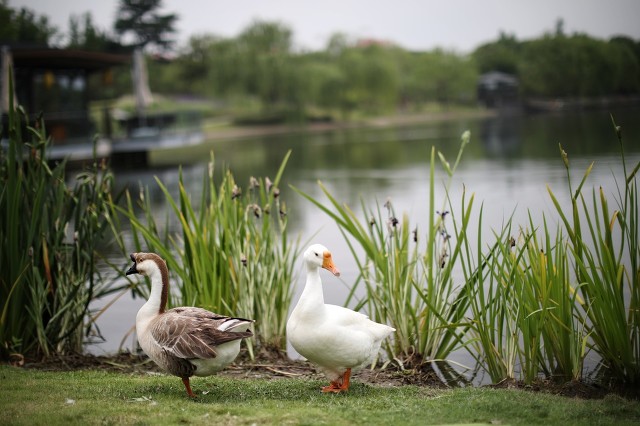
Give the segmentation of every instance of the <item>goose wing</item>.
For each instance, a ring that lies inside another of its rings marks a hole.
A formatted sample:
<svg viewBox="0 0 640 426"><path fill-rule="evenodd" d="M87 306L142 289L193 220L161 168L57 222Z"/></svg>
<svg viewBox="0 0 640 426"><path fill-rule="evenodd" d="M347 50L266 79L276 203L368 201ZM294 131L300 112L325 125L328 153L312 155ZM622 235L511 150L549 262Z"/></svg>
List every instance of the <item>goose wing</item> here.
<svg viewBox="0 0 640 426"><path fill-rule="evenodd" d="M174 308L160 315L153 323L150 328L151 335L157 344L165 351L176 357L186 359L202 359L215 358L217 354L216 347L230 341L253 336L252 332L248 328L251 320L230 317L216 314L200 308ZM243 324L247 325L246 331L231 331Z"/></svg>

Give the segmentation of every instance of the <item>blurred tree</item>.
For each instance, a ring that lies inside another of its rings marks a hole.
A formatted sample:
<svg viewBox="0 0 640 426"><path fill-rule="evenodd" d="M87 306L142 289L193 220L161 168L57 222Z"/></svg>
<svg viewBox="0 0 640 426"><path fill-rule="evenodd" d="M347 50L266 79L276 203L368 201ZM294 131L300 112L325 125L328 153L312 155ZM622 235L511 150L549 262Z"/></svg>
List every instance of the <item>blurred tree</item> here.
<svg viewBox="0 0 640 426"><path fill-rule="evenodd" d="M175 24L178 18L177 14L159 14L158 12L162 7L162 0L120 0L114 28L115 32L121 37L131 33L135 39L133 45L137 47L145 48L149 46L155 47L162 51L172 48L174 44L174 40L170 38L172 34L176 32L175 28Z"/></svg>
<svg viewBox="0 0 640 426"><path fill-rule="evenodd" d="M399 95L402 109L412 108L419 111L427 103L440 103L444 105L455 103L471 104L475 102L476 84L478 73L472 57L460 55L454 52L449 52L439 49L426 52L415 52L397 51L396 61L401 69Z"/></svg>
<svg viewBox="0 0 640 426"><path fill-rule="evenodd" d="M349 48L349 40L347 35L343 33L334 33L329 39L326 49L327 54L332 57L336 57L343 53L345 49Z"/></svg>
<svg viewBox="0 0 640 426"><path fill-rule="evenodd" d="M626 47L613 45L607 42L595 39L583 34L575 34L571 36L559 35L548 35L522 44L522 56L520 62L520 75L523 94L531 96L558 97L578 97L603 96L620 92L620 87L632 88L637 86L638 66L634 59L634 55Z"/></svg>
<svg viewBox="0 0 640 426"><path fill-rule="evenodd" d="M491 71L497 71L517 75L518 73L518 66L520 55L520 43L516 40L515 36L501 32L497 41L485 44L478 47L473 53L473 57L481 74Z"/></svg>
<svg viewBox="0 0 640 426"><path fill-rule="evenodd" d="M287 85L288 83L286 77L291 75L291 71L287 68L291 66L291 30L283 24L258 21L251 25L241 33L238 39L241 66L245 67L243 71L244 87L247 93L258 97L265 107L286 100Z"/></svg>
<svg viewBox="0 0 640 426"><path fill-rule="evenodd" d="M617 45L624 46L640 60L640 41L635 41L631 38L626 36L615 36L610 39L610 43L613 45Z"/></svg>
<svg viewBox="0 0 640 426"><path fill-rule="evenodd" d="M372 41L366 43L347 45L344 38L340 34L333 36L325 52L326 62L335 64L337 70L330 72L325 68L326 76L330 78L326 82L327 88L323 98L323 103L332 105L340 110L343 116L347 117L356 110L371 113L383 112L395 108L398 99L399 73L394 54L395 47ZM328 95L334 99L329 100Z"/></svg>
<svg viewBox="0 0 640 426"><path fill-rule="evenodd" d="M195 35L190 38L185 49L175 60L175 65L178 69L174 75L171 75L171 80L167 82L173 91L192 94L213 96L215 93L209 78L212 69L210 61L212 52L212 46L220 40L214 36L205 34L203 35Z"/></svg>
<svg viewBox="0 0 640 426"><path fill-rule="evenodd" d="M585 34L565 35L563 20L557 20L554 31L536 39L520 42L513 37L502 33L497 41L480 46L473 52L473 57L481 73L494 70L515 74L519 77L521 93L525 96L542 97L586 97L640 93L640 44L626 37L617 37L608 42L593 38Z"/></svg>
<svg viewBox="0 0 640 426"><path fill-rule="evenodd" d="M37 16L34 11L24 7L19 10L12 9L8 4L8 0L0 0L0 41L12 42L33 43L37 44L48 45L53 42L56 35L58 35L58 31L56 27L50 24L47 16Z"/></svg>
<svg viewBox="0 0 640 426"><path fill-rule="evenodd" d="M89 11L80 16L72 15L69 19L69 30L67 47L87 50L100 51L117 51L121 49L120 44L115 40L105 31L98 28L94 25L93 18Z"/></svg>
<svg viewBox="0 0 640 426"><path fill-rule="evenodd" d="M216 96L224 96L235 97L245 95L249 71L244 66L247 61L243 57L242 50L238 41L234 39L229 39L223 40L221 39L211 43L208 49L209 54L208 63L208 77L211 84L211 88Z"/></svg>
<svg viewBox="0 0 640 426"><path fill-rule="evenodd" d="M611 50L612 56L617 57L616 63L617 65L616 92L622 94L635 94L640 93L640 41L636 42L631 38L620 36L612 38L609 42Z"/></svg>
<svg viewBox="0 0 640 426"><path fill-rule="evenodd" d="M478 72L497 70L518 75L524 96L557 97L576 97L621 94L636 94L640 92L640 43L625 37L616 37L607 42L579 34L566 35L557 24L555 30L537 39L520 42L514 36L502 33L496 41L481 46L469 56L439 49L425 52L411 52L393 45L373 40L354 42L342 34L333 34L324 50L312 52L292 52L292 30L279 23L256 21L234 38L223 38L205 34L193 37L175 60L153 69L150 75L154 88L160 92L198 94L224 101L226 105L234 104L246 112L256 113L256 107L263 109L255 116L284 115L298 119L310 113L323 117L340 112L345 118L355 113L374 114L391 111L397 108L419 110L426 104L474 104Z"/></svg>
<svg viewBox="0 0 640 426"><path fill-rule="evenodd" d="M308 107L330 110L337 107L338 102L345 85L344 81L345 77L339 67L327 57L325 53L306 53L301 59L300 64L295 68L299 70L300 83L299 81L302 92L302 96Z"/></svg>
<svg viewBox="0 0 640 426"><path fill-rule="evenodd" d="M565 35L564 30L564 21L562 18L558 18L556 21L555 26L555 36L558 37L562 37Z"/></svg>

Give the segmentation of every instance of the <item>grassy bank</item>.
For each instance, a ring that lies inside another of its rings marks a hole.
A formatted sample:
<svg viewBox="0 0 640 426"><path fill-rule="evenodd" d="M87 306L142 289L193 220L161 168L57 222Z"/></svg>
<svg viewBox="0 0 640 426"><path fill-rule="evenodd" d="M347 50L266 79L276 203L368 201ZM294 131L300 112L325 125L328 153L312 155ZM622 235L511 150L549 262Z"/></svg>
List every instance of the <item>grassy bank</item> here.
<svg viewBox="0 0 640 426"><path fill-rule="evenodd" d="M640 419L640 404L613 395L597 400L584 400L522 390L479 388L437 389L415 386L385 387L355 382L348 394L333 395L321 394L319 389L323 382L311 379L236 379L219 376L195 379L193 384L199 400L191 401L185 396L180 380L174 377L135 373L131 374L96 371L51 372L1 366L0 371L0 386L3 396L0 406L0 423L5 425L38 424L205 424L218 423L226 425L273 424L368 424L477 424L636 424Z"/></svg>

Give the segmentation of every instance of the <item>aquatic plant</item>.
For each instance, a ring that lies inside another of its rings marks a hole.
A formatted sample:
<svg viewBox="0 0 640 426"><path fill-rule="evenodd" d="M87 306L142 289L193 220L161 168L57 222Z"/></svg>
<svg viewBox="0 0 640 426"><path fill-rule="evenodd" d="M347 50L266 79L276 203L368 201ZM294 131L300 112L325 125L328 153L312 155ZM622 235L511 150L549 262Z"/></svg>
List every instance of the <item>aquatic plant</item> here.
<svg viewBox="0 0 640 426"><path fill-rule="evenodd" d="M611 212L608 198L602 188L592 190L591 197L585 197L582 188L593 167L593 162L586 170L577 188L573 192L568 154L560 147L560 152L566 169L572 209L569 217L563 210L557 198L550 189L548 191L568 236L568 241L574 264L574 272L580 297L576 306L578 313L586 319L589 336L589 345L601 358L606 375L627 383L638 383L640 379L640 251L638 227L638 200L637 173L640 168L639 162L630 173L627 168L621 129L611 118L619 144L623 176L615 176L617 191L615 195L617 208Z"/></svg>
<svg viewBox="0 0 640 426"><path fill-rule="evenodd" d="M583 319L575 315L574 309L577 293L570 280L569 261L562 233L559 229L553 237L550 233L545 218L542 229L537 229L529 215L529 227L519 229L514 237L511 218L499 233L494 233L495 243L483 252L482 245L483 237L479 228L477 245L480 256L480 265L475 265L471 256L465 255L463 265L466 279L477 282L469 294L472 325L466 338L470 343L471 353L478 362L478 366L488 373L494 384L506 379L520 379L529 384L541 375L569 379L580 379L582 375L587 335Z"/></svg>
<svg viewBox="0 0 640 426"><path fill-rule="evenodd" d="M94 158L88 167L75 177L73 186L69 185L65 160L51 167L48 162L47 151L51 143L41 116L30 127L24 110L11 108L8 115L8 143L0 149L0 351L3 358L12 353L36 356L62 352L81 352L85 327L91 327L89 316L89 303L109 291L96 268L97 248L109 229L107 215L113 177L106 169L106 165Z"/></svg>

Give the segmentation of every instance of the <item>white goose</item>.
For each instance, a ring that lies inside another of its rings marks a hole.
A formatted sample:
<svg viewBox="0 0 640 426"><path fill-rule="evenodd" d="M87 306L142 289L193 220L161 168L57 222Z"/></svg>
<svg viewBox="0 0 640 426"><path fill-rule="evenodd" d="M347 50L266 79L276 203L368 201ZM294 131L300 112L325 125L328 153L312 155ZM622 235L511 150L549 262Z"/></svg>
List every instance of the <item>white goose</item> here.
<svg viewBox="0 0 640 426"><path fill-rule="evenodd" d="M213 313L202 308L190 307L181 307L165 310L169 288L168 270L165 261L155 253L133 253L129 256L135 264L126 271L126 275L137 274L148 276L151 280L151 290L148 301L141 307L136 316L136 330L140 346L149 357L164 370L181 378L189 397L196 397L191 389L189 377L194 376L209 376L222 369L236 358L239 352L241 339L253 336L249 328L253 321L240 318L234 318Z"/></svg>
<svg viewBox="0 0 640 426"><path fill-rule="evenodd" d="M295 350L311 362L319 366L330 381L330 385L323 387L321 392L332 392L336 393L347 391L349 387L351 371L370 364L376 357L380 349L382 340L391 334L396 329L372 321L365 315L343 307L324 303L322 284L319 273L319 268L327 269L336 276L340 274L333 262L331 254L323 245L316 244L309 247L303 255L307 271L306 285L287 323L287 336Z"/></svg>

